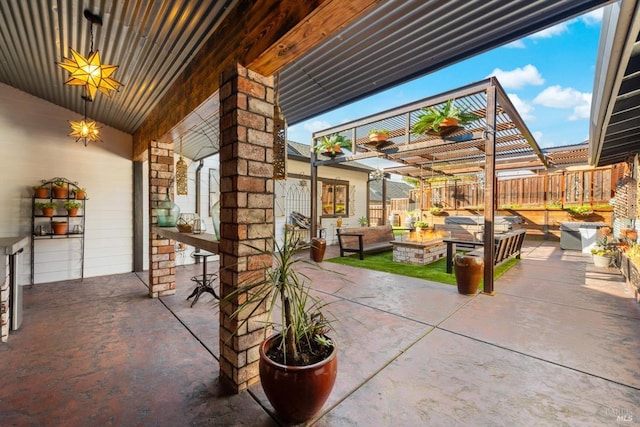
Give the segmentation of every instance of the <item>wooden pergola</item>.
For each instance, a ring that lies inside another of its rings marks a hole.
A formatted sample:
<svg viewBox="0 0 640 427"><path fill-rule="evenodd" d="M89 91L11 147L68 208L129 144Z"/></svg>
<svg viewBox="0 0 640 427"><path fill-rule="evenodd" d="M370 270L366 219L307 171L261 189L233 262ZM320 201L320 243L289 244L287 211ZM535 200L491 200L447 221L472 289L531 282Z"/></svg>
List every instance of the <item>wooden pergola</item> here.
<svg viewBox="0 0 640 427"><path fill-rule="evenodd" d="M494 215L496 207L495 180L497 171L548 169L549 163L527 127L496 78L492 77L482 81L374 115L321 131L313 134L314 146L318 139L328 135L340 134L352 142L351 154L324 160L314 153L311 160L312 195L311 199L312 225L312 235L316 234L317 214L317 168L324 165L373 158L380 158L395 162L397 166L384 168L383 172L423 179L424 174L448 176L484 173L485 204L484 209L484 258L491 261L494 257ZM410 130L424 107L440 106L450 99L455 99L455 105L475 114L479 118L447 136L429 135L413 135ZM371 129L388 129L390 133L389 141L383 145L374 146L369 144L368 133ZM484 274L484 293L493 294L493 262L486 262Z"/></svg>

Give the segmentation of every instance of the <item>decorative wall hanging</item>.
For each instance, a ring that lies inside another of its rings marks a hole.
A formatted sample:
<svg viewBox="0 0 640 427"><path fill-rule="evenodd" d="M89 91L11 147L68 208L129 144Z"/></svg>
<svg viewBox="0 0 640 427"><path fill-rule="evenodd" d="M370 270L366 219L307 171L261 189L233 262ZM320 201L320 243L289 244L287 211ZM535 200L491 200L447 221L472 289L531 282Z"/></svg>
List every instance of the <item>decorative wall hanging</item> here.
<svg viewBox="0 0 640 427"><path fill-rule="evenodd" d="M287 178L286 164L287 156L286 122L285 118L280 109L279 102L279 74L275 76L274 93L275 103L274 101L273 130L273 151L274 179L279 180L283 180Z"/></svg>
<svg viewBox="0 0 640 427"><path fill-rule="evenodd" d="M180 137L180 158L176 164L176 190L178 195L188 195L188 166L183 158L182 153L182 137Z"/></svg>

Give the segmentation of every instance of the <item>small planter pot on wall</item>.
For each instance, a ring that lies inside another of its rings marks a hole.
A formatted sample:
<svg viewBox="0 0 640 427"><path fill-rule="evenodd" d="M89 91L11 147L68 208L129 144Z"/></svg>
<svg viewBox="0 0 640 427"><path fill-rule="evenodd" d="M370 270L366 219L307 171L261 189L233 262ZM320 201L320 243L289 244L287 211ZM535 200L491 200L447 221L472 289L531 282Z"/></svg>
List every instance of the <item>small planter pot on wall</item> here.
<svg viewBox="0 0 640 427"><path fill-rule="evenodd" d="M53 221L52 224L53 234L58 235L63 235L67 234L67 222L55 221Z"/></svg>
<svg viewBox="0 0 640 427"><path fill-rule="evenodd" d="M83 189L79 189L75 191L75 198L79 200L83 200L86 199L86 191Z"/></svg>
<svg viewBox="0 0 640 427"><path fill-rule="evenodd" d="M34 197L37 198L48 198L49 196L49 192L48 188L44 187L37 186L32 188L34 188Z"/></svg>
<svg viewBox="0 0 640 427"><path fill-rule="evenodd" d="M304 366L290 366L276 363L267 356L268 349L280 342L280 335L274 335L263 342L260 348L260 359L259 364L260 378L263 389L269 401L278 414L287 422L301 423L311 419L320 411L332 391L337 374L337 347L334 342L333 349L329 357L315 364Z"/></svg>
<svg viewBox="0 0 640 427"><path fill-rule="evenodd" d="M474 295L478 293L479 283L483 276L484 268L484 259L478 256L457 254L454 257L454 269L458 292L464 295Z"/></svg>
<svg viewBox="0 0 640 427"><path fill-rule="evenodd" d="M68 197L68 188L66 183L62 182L58 183L53 183L52 188L53 197L59 199L64 199Z"/></svg>

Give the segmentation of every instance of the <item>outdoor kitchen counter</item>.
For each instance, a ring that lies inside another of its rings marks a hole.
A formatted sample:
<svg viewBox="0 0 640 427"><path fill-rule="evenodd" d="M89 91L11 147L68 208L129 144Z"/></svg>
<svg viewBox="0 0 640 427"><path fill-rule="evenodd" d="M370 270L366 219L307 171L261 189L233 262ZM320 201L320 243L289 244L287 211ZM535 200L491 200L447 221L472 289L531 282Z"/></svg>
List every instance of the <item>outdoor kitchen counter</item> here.
<svg viewBox="0 0 640 427"><path fill-rule="evenodd" d="M17 237L4 237L0 238L0 253L7 255L11 255L26 247L29 242L29 236L19 236Z"/></svg>
<svg viewBox="0 0 640 427"><path fill-rule="evenodd" d="M22 286L20 286L18 278L18 256L29 243L29 236L18 236L16 237L6 237L0 238L0 255L4 258L0 263L0 342L7 342L10 329L17 330L20 326L22 319Z"/></svg>

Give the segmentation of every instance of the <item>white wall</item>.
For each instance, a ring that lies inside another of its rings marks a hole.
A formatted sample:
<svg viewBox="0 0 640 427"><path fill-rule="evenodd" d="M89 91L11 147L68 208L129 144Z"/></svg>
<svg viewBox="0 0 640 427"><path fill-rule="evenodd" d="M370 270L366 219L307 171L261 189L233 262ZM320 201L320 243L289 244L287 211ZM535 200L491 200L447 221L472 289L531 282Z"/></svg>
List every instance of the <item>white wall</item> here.
<svg viewBox="0 0 640 427"><path fill-rule="evenodd" d="M4 182L0 189L0 236L4 237L31 234L31 187L44 179L64 177L88 189L88 199L86 204L85 277L128 272L132 271L132 240L133 232L132 209L132 139L130 135L104 125L100 131L103 142L90 143L87 147L68 136L70 129L67 120L80 120L81 115L0 83L0 167ZM73 239L36 241L35 283L58 281L80 277L79 262L73 248L78 242ZM26 250L22 260L21 283L29 283L30 253Z"/></svg>
<svg viewBox="0 0 640 427"><path fill-rule="evenodd" d="M368 175L367 171L359 171L326 166L320 166L318 170L318 179L325 178L348 181L350 186L349 215L343 218L343 227L358 227L358 218L367 215L366 209L367 203L367 183ZM292 185L299 185L300 178L289 178L284 182L276 182L274 188L276 200L276 205L285 206L284 198L287 191ZM310 185L310 164L294 160L287 160L287 170L289 174L304 175ZM319 216L321 226L325 228L327 244L337 243L336 237L336 218L329 218L323 219ZM288 221L281 209L275 209L274 213L275 217L276 237L280 238L284 230L284 226ZM318 198L321 193L321 185L319 181L318 186ZM317 206L321 206L320 200Z"/></svg>

